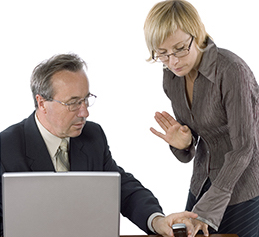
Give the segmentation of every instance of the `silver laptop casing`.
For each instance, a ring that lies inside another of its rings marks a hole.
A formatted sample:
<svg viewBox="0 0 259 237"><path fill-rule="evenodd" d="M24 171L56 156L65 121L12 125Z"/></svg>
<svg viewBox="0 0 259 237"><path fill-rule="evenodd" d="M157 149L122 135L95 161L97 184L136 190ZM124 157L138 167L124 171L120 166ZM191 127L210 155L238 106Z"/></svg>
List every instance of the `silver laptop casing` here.
<svg viewBox="0 0 259 237"><path fill-rule="evenodd" d="M21 173L4 173L2 179L3 183L3 211L4 233L4 237L69 237L73 236L80 237L119 237L120 201L120 174L115 172L64 172L59 173L49 172L23 172Z"/></svg>

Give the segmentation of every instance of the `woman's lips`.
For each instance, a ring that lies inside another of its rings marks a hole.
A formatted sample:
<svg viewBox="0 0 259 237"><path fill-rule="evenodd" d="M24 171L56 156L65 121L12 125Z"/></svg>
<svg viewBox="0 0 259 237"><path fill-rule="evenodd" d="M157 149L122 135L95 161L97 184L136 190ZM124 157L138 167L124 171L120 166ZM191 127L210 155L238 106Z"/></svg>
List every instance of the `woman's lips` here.
<svg viewBox="0 0 259 237"><path fill-rule="evenodd" d="M173 70L176 72L179 72L183 70L183 67L179 67Z"/></svg>

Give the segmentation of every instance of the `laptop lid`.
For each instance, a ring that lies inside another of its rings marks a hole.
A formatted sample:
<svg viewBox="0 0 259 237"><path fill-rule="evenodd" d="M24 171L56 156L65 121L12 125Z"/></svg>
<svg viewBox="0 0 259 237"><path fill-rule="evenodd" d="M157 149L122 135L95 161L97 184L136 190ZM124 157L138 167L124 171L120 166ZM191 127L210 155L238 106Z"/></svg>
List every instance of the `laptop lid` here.
<svg viewBox="0 0 259 237"><path fill-rule="evenodd" d="M120 199L120 174L115 172L66 172L62 173L42 172L22 173L7 173L3 174L3 213L4 235L6 237L69 237L73 236L80 237L92 236L97 237L119 237Z"/></svg>

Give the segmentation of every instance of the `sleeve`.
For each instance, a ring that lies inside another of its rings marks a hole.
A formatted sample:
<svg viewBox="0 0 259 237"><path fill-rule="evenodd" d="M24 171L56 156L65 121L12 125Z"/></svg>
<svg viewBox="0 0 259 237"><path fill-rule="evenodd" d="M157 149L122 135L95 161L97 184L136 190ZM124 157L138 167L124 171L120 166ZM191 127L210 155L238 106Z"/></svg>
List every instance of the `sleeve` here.
<svg viewBox="0 0 259 237"><path fill-rule="evenodd" d="M256 121L258 110L258 108L255 108L258 103L258 86L252 73L248 67L244 65L234 63L223 73L222 82L222 99L226 112L228 123L228 127L232 148L230 151L225 154L224 163L217 177L213 182L210 188L203 196L198 203L194 206L193 211L198 214L200 219L208 224L213 228L217 230L223 217L226 208L231 198L232 193L235 186L240 177L241 177L253 158L253 153L256 146L255 144L258 130L255 126L258 122Z"/></svg>
<svg viewBox="0 0 259 237"><path fill-rule="evenodd" d="M170 148L172 152L175 156L180 162L187 163L191 161L194 158L195 154L195 147L197 143L198 137L194 135L192 135L192 142L189 148L188 149L184 149L180 150L176 148L169 145Z"/></svg>
<svg viewBox="0 0 259 237"><path fill-rule="evenodd" d="M163 214L162 209L158 201L151 191L146 188L130 173L125 172L123 168L119 167L113 159L105 136L102 131L105 145L104 154L104 170L109 171L118 171L121 176L121 214L126 217L135 224L141 229L148 234L154 234L148 227L148 220L151 215L158 212Z"/></svg>

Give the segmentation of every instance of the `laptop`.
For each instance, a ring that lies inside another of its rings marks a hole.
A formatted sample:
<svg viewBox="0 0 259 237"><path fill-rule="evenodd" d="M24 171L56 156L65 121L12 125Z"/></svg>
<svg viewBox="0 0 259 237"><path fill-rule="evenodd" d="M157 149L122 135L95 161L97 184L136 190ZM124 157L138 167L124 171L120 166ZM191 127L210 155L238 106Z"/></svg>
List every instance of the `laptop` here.
<svg viewBox="0 0 259 237"><path fill-rule="evenodd" d="M62 172L58 173L50 172L25 172L20 173L4 173L2 177L3 185L3 213L4 237L69 237L73 236L80 237L119 237L120 201L120 174L116 172Z"/></svg>

